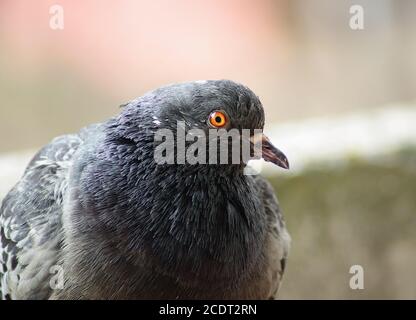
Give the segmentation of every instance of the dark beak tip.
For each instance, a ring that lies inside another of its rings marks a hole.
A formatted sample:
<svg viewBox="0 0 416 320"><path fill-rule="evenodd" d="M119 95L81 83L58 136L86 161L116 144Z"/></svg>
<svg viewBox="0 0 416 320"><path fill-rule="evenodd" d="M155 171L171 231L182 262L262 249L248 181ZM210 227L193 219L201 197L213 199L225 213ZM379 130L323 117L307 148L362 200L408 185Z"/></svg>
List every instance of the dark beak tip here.
<svg viewBox="0 0 416 320"><path fill-rule="evenodd" d="M281 157L277 157L277 161L275 162L274 163L284 169L289 170L290 168L290 166L287 158L283 155L279 156Z"/></svg>
<svg viewBox="0 0 416 320"><path fill-rule="evenodd" d="M284 160L284 164L283 168L287 170L291 169L290 168L290 166L288 161L287 158L285 162Z"/></svg>

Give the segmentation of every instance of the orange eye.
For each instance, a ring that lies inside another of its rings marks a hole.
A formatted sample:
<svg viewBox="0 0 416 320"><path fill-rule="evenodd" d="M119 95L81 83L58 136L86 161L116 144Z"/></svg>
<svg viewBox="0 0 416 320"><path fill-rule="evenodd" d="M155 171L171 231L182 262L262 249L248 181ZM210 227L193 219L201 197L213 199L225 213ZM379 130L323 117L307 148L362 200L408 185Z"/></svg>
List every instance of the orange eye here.
<svg viewBox="0 0 416 320"><path fill-rule="evenodd" d="M218 111L215 111L211 113L209 117L209 123L214 127L219 128L224 127L227 123L227 119L226 115L222 112Z"/></svg>

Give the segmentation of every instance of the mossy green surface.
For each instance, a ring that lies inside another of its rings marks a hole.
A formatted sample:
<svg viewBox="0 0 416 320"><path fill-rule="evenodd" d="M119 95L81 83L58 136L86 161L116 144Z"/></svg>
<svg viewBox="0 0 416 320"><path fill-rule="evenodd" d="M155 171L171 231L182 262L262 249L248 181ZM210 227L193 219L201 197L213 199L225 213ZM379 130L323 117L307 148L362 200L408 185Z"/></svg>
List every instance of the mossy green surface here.
<svg viewBox="0 0 416 320"><path fill-rule="evenodd" d="M354 159L341 166L328 168L311 167L298 175L285 175L269 178L278 196L292 239L292 247L287 270L281 292L281 298L410 298L416 298L416 155L415 149L407 148L393 155L366 161ZM352 290L349 285L350 277L354 276L349 273L350 267L358 264L364 268L364 290Z"/></svg>

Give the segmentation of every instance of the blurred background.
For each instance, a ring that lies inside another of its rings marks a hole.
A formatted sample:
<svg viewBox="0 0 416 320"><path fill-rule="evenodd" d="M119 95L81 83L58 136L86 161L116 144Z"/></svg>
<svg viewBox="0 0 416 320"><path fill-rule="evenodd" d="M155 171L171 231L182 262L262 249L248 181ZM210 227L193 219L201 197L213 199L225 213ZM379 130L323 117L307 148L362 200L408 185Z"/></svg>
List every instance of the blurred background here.
<svg viewBox="0 0 416 320"><path fill-rule="evenodd" d="M235 0L221 1L162 0L148 1L123 0L49 1L0 0L0 200L17 180L34 151L58 135L73 132L90 123L103 121L119 111L118 106L152 89L168 83L204 79L230 79L245 84L260 96L266 111L266 130L276 145L286 152L293 169L288 173L263 165L262 170L275 186L293 240L291 253L280 298L357 299L416 298L416 219L416 41L416 1L373 0L363 1L300 0L262 1ZM349 285L352 265L361 265L364 270L364 290L352 290ZM354 30L350 26L352 4L363 7L363 30ZM63 29L50 28L56 12L49 9L57 3L63 10Z"/></svg>

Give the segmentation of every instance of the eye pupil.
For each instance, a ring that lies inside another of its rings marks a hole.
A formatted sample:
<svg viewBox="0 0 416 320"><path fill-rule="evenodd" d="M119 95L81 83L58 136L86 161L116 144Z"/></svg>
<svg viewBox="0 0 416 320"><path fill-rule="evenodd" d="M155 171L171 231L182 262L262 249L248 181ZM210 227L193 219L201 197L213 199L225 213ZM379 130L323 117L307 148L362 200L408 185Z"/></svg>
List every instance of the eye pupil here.
<svg viewBox="0 0 416 320"><path fill-rule="evenodd" d="M222 118L219 116L218 115L215 119L215 120L217 123L221 123L222 122Z"/></svg>

